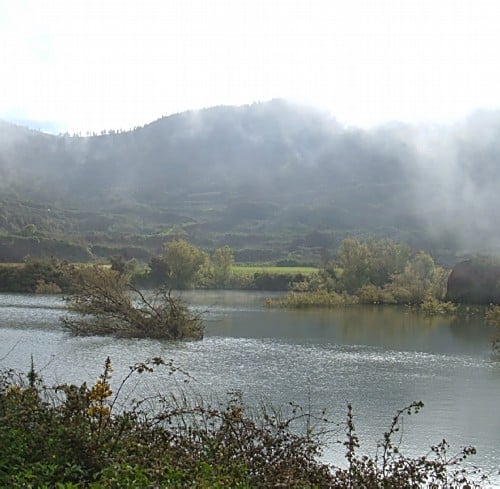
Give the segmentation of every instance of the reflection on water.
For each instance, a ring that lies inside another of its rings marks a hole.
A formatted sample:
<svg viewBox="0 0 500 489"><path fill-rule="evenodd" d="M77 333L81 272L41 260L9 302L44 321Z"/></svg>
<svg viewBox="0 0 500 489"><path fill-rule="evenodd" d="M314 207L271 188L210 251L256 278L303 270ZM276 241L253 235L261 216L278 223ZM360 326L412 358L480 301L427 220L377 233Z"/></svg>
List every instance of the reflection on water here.
<svg viewBox="0 0 500 489"><path fill-rule="evenodd" d="M456 448L466 444L475 445L479 450L474 462L492 471L496 470L500 459L500 418L496 415L500 399L500 366L489 361L491 328L481 320L428 319L405 308L352 307L329 311L324 310L292 311L265 308L262 304L264 295L259 293L217 292L189 292L182 295L199 311L206 310L206 338L201 342L173 343L145 339L77 338L62 331L57 319L64 314L61 298L45 296L0 295L0 356L3 365L28 369L31 353L49 381L91 382L97 377L106 356L111 356L115 367L115 380L123 377L132 363L157 355L172 359L195 378L188 388L204 395L224 397L229 390L240 389L249 401L264 401L281 406L292 400L319 411L323 408L339 420L344 418L348 401L354 405L356 425L368 451L389 425L394 411L417 399L425 402L425 409L405 424L405 437L412 444L407 447L412 454L420 454L444 437ZM173 389L172 380L166 373L156 372L141 389L155 391ZM326 453L327 458L340 464L344 448L333 444Z"/></svg>

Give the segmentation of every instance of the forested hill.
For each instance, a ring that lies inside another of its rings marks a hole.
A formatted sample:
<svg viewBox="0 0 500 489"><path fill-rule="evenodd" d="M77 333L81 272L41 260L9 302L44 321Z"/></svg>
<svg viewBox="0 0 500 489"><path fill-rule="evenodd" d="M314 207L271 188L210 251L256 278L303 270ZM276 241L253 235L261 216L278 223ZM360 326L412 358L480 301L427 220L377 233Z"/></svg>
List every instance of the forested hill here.
<svg viewBox="0 0 500 489"><path fill-rule="evenodd" d="M413 245L462 251L498 248L500 241L495 221L499 202L500 113L478 112L459 125L421 128L396 123L368 131L341 126L331 116L321 111L280 100L240 107L218 107L168 116L135 130L86 137L53 136L0 122L0 231L5 235L28 234L111 243L138 240L140 235L156 243L154 237L180 233L206 247L229 244L240 250L281 248L279 256L319 247L333 248L347 234L386 236L409 241Z"/></svg>

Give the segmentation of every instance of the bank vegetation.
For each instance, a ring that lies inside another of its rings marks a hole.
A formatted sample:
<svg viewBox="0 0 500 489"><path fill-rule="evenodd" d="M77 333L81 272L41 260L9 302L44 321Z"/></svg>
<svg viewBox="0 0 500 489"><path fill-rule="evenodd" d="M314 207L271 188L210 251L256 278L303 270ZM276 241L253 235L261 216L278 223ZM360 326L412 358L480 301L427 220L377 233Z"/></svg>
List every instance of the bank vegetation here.
<svg viewBox="0 0 500 489"><path fill-rule="evenodd" d="M272 300L268 301L269 305L275 305L285 307L308 307L312 306L333 307L354 304L398 304L418 308L429 315L454 313L456 308L454 304L445 301L449 271L437 265L430 254L422 251L413 252L408 245L388 240L374 240L360 241L356 239L345 239L341 244L334 259L325 255L321 266L317 273L308 276L304 281L291 284L292 289L284 299Z"/></svg>
<svg viewBox="0 0 500 489"><path fill-rule="evenodd" d="M417 413L424 404L413 402L395 413L392 423L376 445L374 456L360 454L360 440L355 428L353 408L349 405L345 422L334 422L323 412L314 414L293 404L286 410L268 407L250 408L238 393L232 393L226 402L215 403L200 399L191 400L185 395L174 395L167 385L160 386L163 394L133 401L125 401L128 382L160 368L189 381L189 375L182 372L171 362L157 357L131 366L129 373L114 386L111 359L107 359L101 374L92 385L63 384L48 386L42 380L33 365L26 376L10 370L0 372L0 487L106 488L195 487L217 488L290 487L330 488L363 487L379 488L428 487L480 487L487 479L464 462L476 451L470 446L450 455L448 444L443 439L420 457L406 456L401 449L401 433L408 416ZM326 440L344 437L336 445L346 459L343 467L330 465L320 459Z"/></svg>
<svg viewBox="0 0 500 489"><path fill-rule="evenodd" d="M174 239L164 242L160 253L151 257L149 263L141 263L134 259L126 260L120 256L112 256L107 264L100 264L100 268L109 268L128 280L135 291L149 289L232 289L245 290L288 291L286 298L268 301L268 305L284 307L335 307L353 304L405 305L422 311L427 315L454 314L457 308L455 304L446 300L448 278L451 271L438 265L430 254L424 251L414 251L408 245L390 240L361 240L349 238L343 240L332 258L325 250L319 250L320 260L319 267L301 266L292 260L279 262L271 266L244 266L235 264L233 251L228 245L210 251L203 250L183 239ZM0 265L0 291L42 293L57 293L72 294L78 287L82 275L87 275L86 267L98 274L98 267L86 264L77 265L52 259L48 260L28 259L25 263L16 265Z"/></svg>

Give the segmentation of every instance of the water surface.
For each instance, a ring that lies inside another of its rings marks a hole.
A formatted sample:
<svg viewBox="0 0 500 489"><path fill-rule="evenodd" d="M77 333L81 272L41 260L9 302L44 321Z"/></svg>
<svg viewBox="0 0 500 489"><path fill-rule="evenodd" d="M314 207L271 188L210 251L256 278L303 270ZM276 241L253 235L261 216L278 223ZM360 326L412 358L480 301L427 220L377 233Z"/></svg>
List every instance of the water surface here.
<svg viewBox="0 0 500 489"><path fill-rule="evenodd" d="M426 318L405 308L387 307L351 307L332 310L291 311L267 308L262 304L265 294L242 292L197 292L182 294L197 311L205 311L206 337L200 342L174 343L145 339L120 339L100 337L74 337L62 330L59 319L64 313L60 297L10 294L0 294L0 357L2 365L28 370L31 355L44 376L50 382L94 382L107 355L113 359L116 381L126 374L129 365L153 356L171 358L194 377L187 388L205 396L224 398L229 391L239 390L250 403L263 401L278 406L294 401L319 412L324 407L333 419L344 420L348 402L354 406L355 420L364 450L373 453L375 444L389 425L394 412L414 400L422 400L425 405L423 412L405 421L403 446L410 454L421 454L445 437L455 450L465 445L476 445L479 454L472 460L488 472L498 472L500 457L500 365L490 360L491 328L481 319ZM136 388L157 392L176 388L167 374L158 372ZM330 462L343 463L343 448L331 442L324 455Z"/></svg>

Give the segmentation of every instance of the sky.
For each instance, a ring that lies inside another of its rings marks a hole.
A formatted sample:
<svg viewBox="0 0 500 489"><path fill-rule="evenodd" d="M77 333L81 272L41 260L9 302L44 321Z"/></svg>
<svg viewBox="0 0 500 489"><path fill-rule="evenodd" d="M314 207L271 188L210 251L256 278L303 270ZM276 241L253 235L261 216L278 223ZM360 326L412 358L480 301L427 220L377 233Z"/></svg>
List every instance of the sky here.
<svg viewBox="0 0 500 489"><path fill-rule="evenodd" d="M79 132L126 129L145 124L169 114L218 105L240 105L277 98L287 98L327 109L339 122L349 125L368 127L395 120L414 123L455 121L478 109L500 109L500 0L111 0L0 0L0 119L27 124L51 132Z"/></svg>

